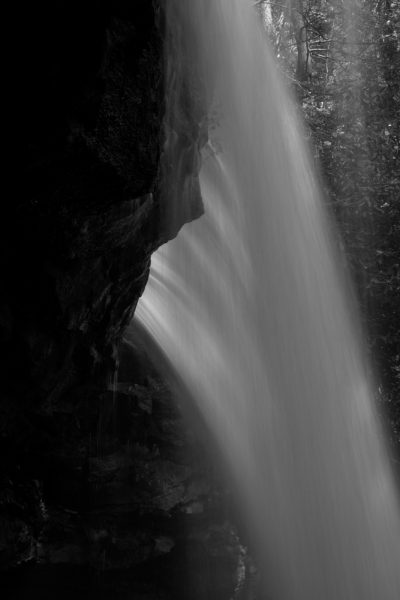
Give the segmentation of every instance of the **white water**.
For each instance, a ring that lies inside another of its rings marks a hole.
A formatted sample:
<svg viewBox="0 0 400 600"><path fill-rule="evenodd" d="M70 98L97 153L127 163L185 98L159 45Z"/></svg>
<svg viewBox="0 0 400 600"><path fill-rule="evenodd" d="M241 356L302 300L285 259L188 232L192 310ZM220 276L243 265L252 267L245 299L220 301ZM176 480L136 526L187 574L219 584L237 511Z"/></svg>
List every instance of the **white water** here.
<svg viewBox="0 0 400 600"><path fill-rule="evenodd" d="M201 181L206 215L183 228L177 239L163 247L154 257L150 279L136 315L166 354L188 389L223 452L238 493L257 554L257 560L273 600L398 600L400 596L400 521L396 491L366 375L356 317L346 298L346 285L338 270L320 198L289 102L277 76L263 35L247 0L182 0L174 5L171 27L180 28L183 57L202 71L209 98L214 97L220 111L216 138L221 148L215 157L209 148L204 154Z"/></svg>

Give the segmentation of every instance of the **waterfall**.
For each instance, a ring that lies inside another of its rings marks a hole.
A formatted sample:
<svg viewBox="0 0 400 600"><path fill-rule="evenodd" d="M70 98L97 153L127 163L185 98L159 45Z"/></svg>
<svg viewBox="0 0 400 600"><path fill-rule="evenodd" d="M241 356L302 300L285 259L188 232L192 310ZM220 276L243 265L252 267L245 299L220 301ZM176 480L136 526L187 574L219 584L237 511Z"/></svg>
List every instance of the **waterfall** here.
<svg viewBox="0 0 400 600"><path fill-rule="evenodd" d="M238 495L266 587L274 600L398 600L400 596L400 527L398 498L383 435L375 410L357 317L332 239L333 235L291 104L280 81L266 41L250 3L245 0L182 0L166 3L169 28L180 28L181 60L191 72L198 70L204 83L206 100L216 107L215 127L203 155L200 179L206 214L184 227L176 239L162 247L153 257L150 279L135 315L167 356L192 398L218 445Z"/></svg>

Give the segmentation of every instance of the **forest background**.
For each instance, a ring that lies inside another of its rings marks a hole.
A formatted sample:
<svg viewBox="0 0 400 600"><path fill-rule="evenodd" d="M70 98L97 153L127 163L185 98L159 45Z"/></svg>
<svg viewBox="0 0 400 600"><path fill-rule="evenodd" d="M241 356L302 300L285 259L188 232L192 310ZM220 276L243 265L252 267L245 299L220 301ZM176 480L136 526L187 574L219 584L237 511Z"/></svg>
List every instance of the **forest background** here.
<svg viewBox="0 0 400 600"><path fill-rule="evenodd" d="M322 180L326 198L338 224L340 239L355 286L365 331L367 351L376 367L376 397L384 419L388 422L394 457L400 457L400 0L368 0L260 0L255 2L277 57L280 69L295 95L306 126L306 136Z"/></svg>

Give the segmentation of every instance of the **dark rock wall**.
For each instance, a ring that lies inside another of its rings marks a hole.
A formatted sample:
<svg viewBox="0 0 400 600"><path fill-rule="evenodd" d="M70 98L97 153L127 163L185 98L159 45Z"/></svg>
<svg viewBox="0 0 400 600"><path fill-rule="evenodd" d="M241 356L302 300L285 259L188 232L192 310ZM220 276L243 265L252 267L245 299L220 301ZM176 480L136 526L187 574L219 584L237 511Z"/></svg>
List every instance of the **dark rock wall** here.
<svg viewBox="0 0 400 600"><path fill-rule="evenodd" d="M46 396L54 401L65 387L95 371L104 373L113 366L115 341L119 339L147 279L151 252L168 237L165 221L169 210L161 200L159 181L162 163L164 99L163 14L158 2L149 0L96 2L91 0L66 2L58 0L22 6L16 55L18 61L15 102L18 143L22 155L12 200L6 203L6 213L2 218L1 253L2 267L1 340L7 359L3 365L10 395L28 396L35 402ZM197 158L199 122L191 122L191 132L179 131L177 137L190 141L190 153ZM178 99L187 115L187 103L195 101L187 96ZM198 187L196 172L182 175Z"/></svg>
<svg viewBox="0 0 400 600"><path fill-rule="evenodd" d="M164 16L159 0L46 0L17 5L19 13L12 23L14 43L9 50L15 67L12 85L13 113L7 117L12 125L19 153L15 158L16 173L11 193L3 201L0 242L2 284L0 294L1 395L0 400L0 582L3 598L51 597L158 598L205 598L229 596L237 583L236 572L243 555L236 535L224 516L214 519L213 487L196 445L180 421L168 395L131 352L121 349L128 373L113 386L122 334L147 281L151 252L177 232L182 223L199 215L202 209L197 175L203 106L187 85L174 89L174 117L165 128ZM174 194L162 193L160 181L167 173L174 175L177 164ZM185 569L197 583L190 590L182 582ZM199 564L211 564L209 580L201 576ZM174 201L173 227L170 219L172 196ZM167 155L173 139L173 157ZM225 573L217 583L215 573Z"/></svg>
<svg viewBox="0 0 400 600"><path fill-rule="evenodd" d="M228 517L226 494L218 482L218 473L196 437L186 424L168 389L148 362L141 347L125 342L120 346L120 382L105 390L90 385L70 390L49 414L38 410L31 425L35 430L35 436L31 436L12 477L5 478L2 483L0 531L1 583L2 597L11 599L40 598L119 599L222 600L234 597L239 600L248 558Z"/></svg>
<svg viewBox="0 0 400 600"><path fill-rule="evenodd" d="M18 32L12 57L16 64L13 85L14 112L12 120L20 153L16 162L17 174L12 196L4 204L0 235L2 270L0 309L0 341L5 359L1 364L7 397L26 402L56 401L63 389L92 375L105 374L114 368L115 344L132 315L135 304L146 283L151 252L168 238L168 203L161 197L160 186L165 140L163 121L165 110L164 94L163 15L159 2L149 0L59 1L21 4L17 22ZM200 112L188 90L175 98L176 111L185 115L179 122L176 138L184 141L186 152L192 155L191 166L198 164ZM198 189L197 173L192 169L181 174L181 185ZM199 194L193 194L193 214L201 211Z"/></svg>

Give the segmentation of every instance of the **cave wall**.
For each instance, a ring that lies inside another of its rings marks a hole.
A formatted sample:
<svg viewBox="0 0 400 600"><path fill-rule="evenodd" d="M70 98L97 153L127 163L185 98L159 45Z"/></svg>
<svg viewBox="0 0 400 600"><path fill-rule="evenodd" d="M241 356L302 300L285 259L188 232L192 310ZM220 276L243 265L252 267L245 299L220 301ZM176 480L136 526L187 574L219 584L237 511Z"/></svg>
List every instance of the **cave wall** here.
<svg viewBox="0 0 400 600"><path fill-rule="evenodd" d="M173 574L187 569L187 553L182 548L191 546L197 561L208 560L225 575L219 583L229 596L237 583L233 574L242 558L239 540L223 517L204 519L206 498L216 497L204 477L204 462L188 463L194 447L192 439L174 411L173 404L160 383L122 342L122 336L147 281L151 253L202 211L198 179L199 151L204 135L201 122L204 108L186 86L174 92L174 142L174 156L182 155L174 199L162 192L161 181L166 168L174 169L166 151L165 110L164 16L160 0L46 1L18 5L10 51L13 67L11 122L18 148L12 193L4 199L0 234L2 279L0 303L1 385L0 408L0 584L5 598L31 598L30 588L43 598L58 596L125 598L154 598L179 596ZM198 598L211 598L216 584L199 579ZM182 537L188 515L197 522L190 534ZM114 382L119 362L126 371L118 385ZM169 203L174 201L174 226L169 223ZM174 549L175 558L162 559ZM138 571L148 573L147 579L138 577ZM163 582L158 585L153 565ZM217 585L216 598L224 597Z"/></svg>

